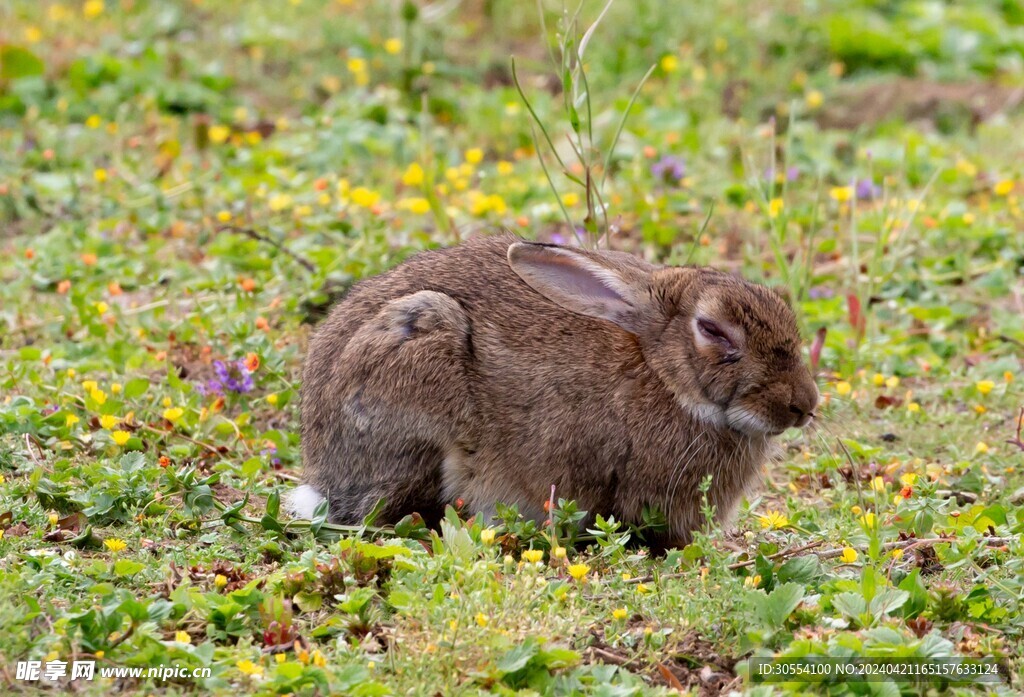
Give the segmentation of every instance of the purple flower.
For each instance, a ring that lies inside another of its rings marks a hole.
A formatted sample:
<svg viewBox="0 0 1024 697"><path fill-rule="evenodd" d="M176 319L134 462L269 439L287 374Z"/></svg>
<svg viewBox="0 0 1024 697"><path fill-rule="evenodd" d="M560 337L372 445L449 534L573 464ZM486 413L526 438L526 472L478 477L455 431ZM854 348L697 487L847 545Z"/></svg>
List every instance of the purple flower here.
<svg viewBox="0 0 1024 697"><path fill-rule="evenodd" d="M861 179L856 182L855 187L856 199L864 201L869 201L878 197L882 192L881 188L875 185L871 179Z"/></svg>
<svg viewBox="0 0 1024 697"><path fill-rule="evenodd" d="M794 165L789 167L785 171L785 179L789 182L794 182L800 177L800 170L798 166ZM766 167L764 174L764 179L769 182L773 181L775 177L775 170L771 167Z"/></svg>
<svg viewBox="0 0 1024 697"><path fill-rule="evenodd" d="M243 360L233 362L215 361L213 365L215 377L207 381L205 385L198 386L198 390L205 395L219 395L229 392L241 394L250 392L253 388L254 384L251 372L247 368Z"/></svg>
<svg viewBox="0 0 1024 697"><path fill-rule="evenodd" d="M555 232L551 234L550 239L551 243L559 245L565 245L565 237L561 233Z"/></svg>
<svg viewBox="0 0 1024 697"><path fill-rule="evenodd" d="M277 455L277 449L275 444L268 443L266 448L260 451L260 455L268 458L269 463L276 469L281 469L281 459Z"/></svg>
<svg viewBox="0 0 1024 697"><path fill-rule="evenodd" d="M653 176L667 184L676 185L686 176L686 168L685 161L670 155L666 155L661 158L651 166L651 172Z"/></svg>
<svg viewBox="0 0 1024 697"><path fill-rule="evenodd" d="M808 297L812 299L829 299L835 296L835 292L833 289L826 286L819 285L812 287L808 290Z"/></svg>
<svg viewBox="0 0 1024 697"><path fill-rule="evenodd" d="M246 367L244 361L240 360L227 364L221 361L214 362L214 368L216 379L225 390L237 393L246 393L252 390L253 386L253 382L252 375Z"/></svg>

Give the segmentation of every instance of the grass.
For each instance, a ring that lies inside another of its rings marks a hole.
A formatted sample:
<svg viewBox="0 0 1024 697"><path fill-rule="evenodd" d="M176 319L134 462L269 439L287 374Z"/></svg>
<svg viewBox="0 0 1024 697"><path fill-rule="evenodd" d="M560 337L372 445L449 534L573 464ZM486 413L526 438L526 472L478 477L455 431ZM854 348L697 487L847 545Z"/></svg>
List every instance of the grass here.
<svg viewBox="0 0 1024 697"><path fill-rule="evenodd" d="M950 94L921 115L913 94L940 90L925 74L999 95L1021 84L1021 3L816 3L615 3L589 39L581 72L558 51L583 35L605 4L587 2L578 16L496 0L480 3L228 2L15 2L0 7L0 663L5 693L49 693L48 682L17 680L17 662L96 659L100 668L169 665L210 669L206 678L101 678L71 683L81 693L557 694L790 693L807 686L752 683L745 667L752 656L996 656L1009 680L1003 687L953 686L952 693L1021 690L1024 620L1022 391L1024 256L1019 110L984 119ZM611 229L610 245L666 262L711 264L790 289L825 396L818 428L783 436L784 454L726 530L708 525L687 548L652 557L638 535L609 521L584 532L571 502L556 502L557 537L514 518L489 528L455 509L436 533L413 524L352 530L288 520L277 503L300 470L297 409L300 367L310 328L350 283L393 266L413 252L503 225L531 239L563 240ZM907 75L917 81L884 116L862 113L878 86ZM859 122L854 130L822 127L832 111ZM831 685L830 694L866 694L853 683ZM577 93L578 129L561 91ZM539 129L542 125L569 173L563 171ZM579 188L592 173L601 189Z"/></svg>

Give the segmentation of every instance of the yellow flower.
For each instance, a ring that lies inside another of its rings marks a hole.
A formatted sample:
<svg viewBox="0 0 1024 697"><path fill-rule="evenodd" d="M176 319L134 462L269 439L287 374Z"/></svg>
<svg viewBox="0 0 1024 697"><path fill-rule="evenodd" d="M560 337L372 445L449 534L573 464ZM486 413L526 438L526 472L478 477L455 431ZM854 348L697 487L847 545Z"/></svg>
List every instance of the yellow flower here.
<svg viewBox="0 0 1024 697"><path fill-rule="evenodd" d="M857 551L851 547L845 547L842 552L840 558L844 563L848 564L853 563L857 560L859 555Z"/></svg>
<svg viewBox="0 0 1024 697"><path fill-rule="evenodd" d="M83 15L87 18L95 18L104 12L104 4L103 0L87 0L83 5Z"/></svg>
<svg viewBox="0 0 1024 697"><path fill-rule="evenodd" d="M29 43L38 43L42 38L42 32L37 26L30 26L24 29L24 34L25 40Z"/></svg>
<svg viewBox="0 0 1024 697"><path fill-rule="evenodd" d="M976 165L965 159L962 158L957 160L956 165L956 169L961 173L968 177L972 178L976 176L978 171Z"/></svg>
<svg viewBox="0 0 1024 697"><path fill-rule="evenodd" d="M851 391L852 387L850 383L846 381L840 381L835 384L836 393L841 396L847 396Z"/></svg>
<svg viewBox="0 0 1024 697"><path fill-rule="evenodd" d="M402 49L403 44L400 38L391 37L386 40L383 45L386 52L392 55L397 55Z"/></svg>
<svg viewBox="0 0 1024 697"><path fill-rule="evenodd" d="M789 524L788 518L779 511L771 510L764 515L758 518L762 528L771 529L781 529L787 527Z"/></svg>
<svg viewBox="0 0 1024 697"><path fill-rule="evenodd" d="M481 531L480 536L481 540L485 545L489 545L493 544L495 540L496 532L493 528L486 528Z"/></svg>
<svg viewBox="0 0 1024 697"><path fill-rule="evenodd" d="M891 556L895 559L901 559L904 555L904 550L901 548L896 548L891 551Z"/></svg>
<svg viewBox="0 0 1024 697"><path fill-rule="evenodd" d="M976 444L975 451L978 454L983 454L988 453L990 448L985 442L980 441Z"/></svg>
<svg viewBox="0 0 1024 697"><path fill-rule="evenodd" d="M312 661L314 666L322 668L326 666L326 660L323 654L319 650L315 650L312 655Z"/></svg>
<svg viewBox="0 0 1024 697"><path fill-rule="evenodd" d="M874 513L869 511L865 513L860 517L860 521L862 525L866 528L873 529L876 524L876 517Z"/></svg>
<svg viewBox="0 0 1024 697"><path fill-rule="evenodd" d="M1005 179L996 183L993 188L994 194L1001 196L1007 196L1015 189L1015 182L1010 179Z"/></svg>
<svg viewBox="0 0 1024 697"><path fill-rule="evenodd" d="M278 405L279 397L277 393L272 393L266 396L266 400L270 405L274 406Z"/></svg>
<svg viewBox="0 0 1024 697"><path fill-rule="evenodd" d="M1014 377L1013 373L1009 371L1005 371L1003 375L1005 382L1010 383L1013 381Z"/></svg>
<svg viewBox="0 0 1024 697"><path fill-rule="evenodd" d="M98 388L98 382L91 380L87 380L82 382L83 389L87 392L92 392Z"/></svg>
<svg viewBox="0 0 1024 697"><path fill-rule="evenodd" d="M106 393L101 390L97 389L90 390L90 398L97 404L102 406L105 402L107 397Z"/></svg>
<svg viewBox="0 0 1024 697"><path fill-rule="evenodd" d="M229 210L220 210L216 215L217 220L222 223L226 223L231 221L232 215Z"/></svg>
<svg viewBox="0 0 1024 697"><path fill-rule="evenodd" d="M254 676L261 676L264 671L263 667L254 663L250 660L246 659L246 660L239 661L235 664L239 671L245 675Z"/></svg>
<svg viewBox="0 0 1024 697"><path fill-rule="evenodd" d="M891 389L895 389L900 384L900 378L897 376L891 376L885 380L885 386Z"/></svg>
<svg viewBox="0 0 1024 697"><path fill-rule="evenodd" d="M356 57L348 58L347 65L348 71L354 74L365 73L367 69L367 62L362 58Z"/></svg>
<svg viewBox="0 0 1024 697"><path fill-rule="evenodd" d="M380 194L365 187L357 187L351 191L350 196L351 200L357 205L367 208L373 207L380 200Z"/></svg>
<svg viewBox="0 0 1024 697"><path fill-rule="evenodd" d="M872 383L876 386L882 386L886 383L886 379L884 375L880 373L875 373L872 378Z"/></svg>
<svg viewBox="0 0 1024 697"><path fill-rule="evenodd" d="M663 71L667 73L673 72L678 69L679 62L677 57L671 54L667 54L660 59L660 66Z"/></svg>
<svg viewBox="0 0 1024 697"><path fill-rule="evenodd" d="M567 571L574 580L579 581L583 579L591 569L589 565L581 563L569 565Z"/></svg>
<svg viewBox="0 0 1024 697"><path fill-rule="evenodd" d="M916 413L920 412L921 408L919 403L915 402L910 402L907 406L907 411L911 413Z"/></svg>
<svg viewBox="0 0 1024 697"><path fill-rule="evenodd" d="M419 163L414 162L409 165L403 174L402 179L403 184L407 186L420 186L424 180L424 171L422 167Z"/></svg>
<svg viewBox="0 0 1024 697"><path fill-rule="evenodd" d="M95 129L99 128L102 123L102 119L99 115L93 114L88 117L85 121L86 126L91 129Z"/></svg>
<svg viewBox="0 0 1024 697"><path fill-rule="evenodd" d="M617 608L612 611L612 615L615 620L621 620L625 619L628 615L626 608Z"/></svg>
<svg viewBox="0 0 1024 697"><path fill-rule="evenodd" d="M80 419L77 415L73 414L67 414L65 422L66 427L70 427L78 423L79 423Z"/></svg>
<svg viewBox="0 0 1024 697"><path fill-rule="evenodd" d="M179 420L184 414L184 410L180 407L166 408L162 413L163 418L173 423Z"/></svg>
<svg viewBox="0 0 1024 697"><path fill-rule="evenodd" d="M228 582L227 578L221 574L217 574L214 579L214 585L218 588L222 588L226 586Z"/></svg>
<svg viewBox="0 0 1024 697"><path fill-rule="evenodd" d="M58 514L54 512L48 513L48 520L50 525L53 526L57 524L59 520Z"/></svg>
<svg viewBox="0 0 1024 697"><path fill-rule="evenodd" d="M994 382L990 380L985 380L979 381L975 384L975 386L978 392L983 395L988 395L992 391L995 386Z"/></svg>
<svg viewBox="0 0 1024 697"><path fill-rule="evenodd" d="M812 110L816 110L822 106L824 98L821 92L817 90L810 90L805 97L805 102L808 108Z"/></svg>
<svg viewBox="0 0 1024 697"><path fill-rule="evenodd" d="M122 385L119 383L112 383L110 387L111 393L115 394L120 394L122 390Z"/></svg>
<svg viewBox="0 0 1024 697"><path fill-rule="evenodd" d="M473 165L478 164L483 160L484 154L482 149L478 148L470 148L464 154L466 162Z"/></svg>
<svg viewBox="0 0 1024 697"><path fill-rule="evenodd" d="M476 623L481 627L486 627L489 622L489 618L482 613L477 613L475 617Z"/></svg>
<svg viewBox="0 0 1024 697"><path fill-rule="evenodd" d="M129 432L122 430L116 430L111 433L111 438L118 446L122 446L126 444L131 437Z"/></svg>
<svg viewBox="0 0 1024 697"><path fill-rule="evenodd" d="M172 399L169 397L164 397L162 400L162 405L165 407L170 407L173 403Z"/></svg>
<svg viewBox="0 0 1024 697"><path fill-rule="evenodd" d="M544 554L542 550L530 549L522 552L522 559L527 562L533 563L542 562Z"/></svg>
<svg viewBox="0 0 1024 697"><path fill-rule="evenodd" d="M118 423L118 417L111 415L102 415L99 419L100 424L102 428L106 429L110 429Z"/></svg>
<svg viewBox="0 0 1024 697"><path fill-rule="evenodd" d="M272 195L268 202L268 206L272 212L279 212L292 206L293 200L290 195L282 193Z"/></svg>
<svg viewBox="0 0 1024 697"><path fill-rule="evenodd" d="M900 482L903 486L910 487L914 486L918 478L917 474L912 472L908 472L900 476Z"/></svg>
<svg viewBox="0 0 1024 697"><path fill-rule="evenodd" d="M229 126L217 124L209 127L207 132L210 141L215 144L220 144L225 142L230 135L230 130Z"/></svg>
<svg viewBox="0 0 1024 697"><path fill-rule="evenodd" d="M636 587L636 592L639 594L645 594L649 593L650 589L644 583L639 583Z"/></svg>
<svg viewBox="0 0 1024 697"><path fill-rule="evenodd" d="M567 551L565 547L559 546L552 549L551 554L553 558L560 559L565 559L567 555Z"/></svg>
<svg viewBox="0 0 1024 697"><path fill-rule="evenodd" d="M768 216L773 219L778 217L778 216L784 207L784 201L780 198L774 198L769 201L768 208Z"/></svg>
<svg viewBox="0 0 1024 697"><path fill-rule="evenodd" d="M842 203L849 201L853 196L853 187L849 186L843 187L832 187L830 190L830 197L837 202Z"/></svg>
<svg viewBox="0 0 1024 697"><path fill-rule="evenodd" d="M108 174L106 170L102 168L98 168L94 170L94 178L98 183L102 183L106 182L108 178Z"/></svg>
<svg viewBox="0 0 1024 697"><path fill-rule="evenodd" d="M175 635L175 641L179 643L186 644L191 644L191 636L187 632L183 631L177 631Z"/></svg>
<svg viewBox="0 0 1024 697"><path fill-rule="evenodd" d="M965 212L962 216L962 220L964 224L968 225L972 225L975 221L975 215L969 212Z"/></svg>
<svg viewBox="0 0 1024 697"><path fill-rule="evenodd" d="M877 476L873 478L871 485L872 490L876 492L881 492L885 491L886 486L884 481L882 477Z"/></svg>
<svg viewBox="0 0 1024 697"><path fill-rule="evenodd" d="M431 209L429 200L423 197L413 197L403 199L398 202L398 207L403 209L408 210L412 213L419 215L423 215L429 213Z"/></svg>
<svg viewBox="0 0 1024 697"><path fill-rule="evenodd" d="M512 173L514 169L514 165L508 161L503 160L498 162L496 167L498 174L506 176Z"/></svg>
<svg viewBox="0 0 1024 697"><path fill-rule="evenodd" d="M980 404L974 404L973 410L978 414L985 414L988 410L984 405Z"/></svg>
<svg viewBox="0 0 1024 697"><path fill-rule="evenodd" d="M116 553L122 551L127 548L127 543L121 539L115 538L109 538L104 540L104 546L111 552Z"/></svg>
<svg viewBox="0 0 1024 697"><path fill-rule="evenodd" d="M563 198L563 202L566 207L572 207L576 206L579 202L579 197L575 192L571 192L566 194Z"/></svg>
<svg viewBox="0 0 1024 697"><path fill-rule="evenodd" d="M744 584L746 587L755 588L759 586L763 580L761 575L755 573L755 575L746 577L744 580Z"/></svg>

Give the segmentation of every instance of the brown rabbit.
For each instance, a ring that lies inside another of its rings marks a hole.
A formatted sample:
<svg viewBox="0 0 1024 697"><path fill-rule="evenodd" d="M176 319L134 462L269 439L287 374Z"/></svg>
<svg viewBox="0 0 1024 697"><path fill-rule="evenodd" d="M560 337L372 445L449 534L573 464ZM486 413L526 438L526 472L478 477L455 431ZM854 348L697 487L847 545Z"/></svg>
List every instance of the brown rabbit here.
<svg viewBox="0 0 1024 697"><path fill-rule="evenodd" d="M801 358L799 334L792 309L772 290L708 268L655 266L627 254L531 243L506 234L472 240L456 247L418 254L389 272L357 284L324 322L311 341L303 378L302 431L305 483L291 495L290 508L306 518L324 497L329 503L329 519L341 523L357 523L382 497L387 503L378 521L393 522L411 511L436 520L445 505L461 499L467 510L493 514L495 503L517 504L522 514L542 521L551 486L585 510L636 524L646 504L661 510L670 522L663 544L684 544L701 521L699 482L711 474L709 498L721 519L731 515L744 491L754 484L771 450L770 437L808 423L819 400L817 387Z"/></svg>

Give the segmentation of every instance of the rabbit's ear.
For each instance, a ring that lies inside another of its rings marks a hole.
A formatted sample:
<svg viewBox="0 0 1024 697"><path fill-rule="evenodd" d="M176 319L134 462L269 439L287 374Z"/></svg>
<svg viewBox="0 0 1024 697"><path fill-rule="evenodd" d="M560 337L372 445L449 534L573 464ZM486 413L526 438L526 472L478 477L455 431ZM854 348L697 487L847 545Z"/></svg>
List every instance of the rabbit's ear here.
<svg viewBox="0 0 1024 697"><path fill-rule="evenodd" d="M551 301L572 312L610 321L633 334L639 331L643 304L648 296L644 275L633 269L615 269L605 265L587 254L562 247L519 242L512 244L508 251L509 264L515 273L533 289Z"/></svg>

